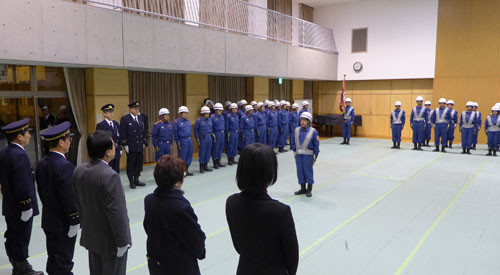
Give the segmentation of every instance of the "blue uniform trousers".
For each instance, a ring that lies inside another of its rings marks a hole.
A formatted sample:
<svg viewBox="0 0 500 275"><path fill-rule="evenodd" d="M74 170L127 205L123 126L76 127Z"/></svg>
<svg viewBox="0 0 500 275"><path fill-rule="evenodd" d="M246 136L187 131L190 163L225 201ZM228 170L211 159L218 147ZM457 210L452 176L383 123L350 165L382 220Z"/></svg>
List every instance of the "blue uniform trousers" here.
<svg viewBox="0 0 500 275"><path fill-rule="evenodd" d="M500 138L500 131L496 131L498 132L487 132L488 144L488 148L491 150L497 150L499 146Z"/></svg>
<svg viewBox="0 0 500 275"><path fill-rule="evenodd" d="M218 160L221 158L223 149L225 142L225 135L224 131L218 131L214 133L215 135L215 140L212 145L212 157L214 160Z"/></svg>
<svg viewBox="0 0 500 275"><path fill-rule="evenodd" d="M139 177L141 173L143 164L143 152L129 152L127 155L127 167L126 165L127 174L128 178Z"/></svg>
<svg viewBox="0 0 500 275"><path fill-rule="evenodd" d="M20 217L5 217L7 228L4 234L5 239L6 237L5 247L7 256L17 262L25 261L28 257L28 247L30 242L33 220L31 217L27 222L23 222Z"/></svg>
<svg viewBox="0 0 500 275"><path fill-rule="evenodd" d="M256 143L267 144L267 129L266 125L260 125L262 126L257 126L257 131L255 137L255 141Z"/></svg>
<svg viewBox="0 0 500 275"><path fill-rule="evenodd" d="M314 184L313 168L313 164L314 156L312 155L296 154L295 159L297 170L298 183L302 185L306 183L310 184Z"/></svg>
<svg viewBox="0 0 500 275"><path fill-rule="evenodd" d="M278 147L284 147L286 144L286 140L287 142L289 132L288 125L281 125L279 129L279 138Z"/></svg>
<svg viewBox="0 0 500 275"><path fill-rule="evenodd" d="M417 143L421 144L424 142L425 130L425 122L423 121L414 121L413 124L413 143Z"/></svg>
<svg viewBox="0 0 500 275"><path fill-rule="evenodd" d="M344 121L344 123L342 125L342 134L343 138L350 139L351 135L351 122L350 120L348 121Z"/></svg>
<svg viewBox="0 0 500 275"><path fill-rule="evenodd" d="M440 124L435 124L435 146L439 146L441 141L441 145L446 147L447 143L447 132L448 124L446 123L438 123Z"/></svg>
<svg viewBox="0 0 500 275"><path fill-rule="evenodd" d="M278 133L278 129L277 126L273 126L275 127L269 127L268 138L267 136L268 141L268 145L272 148L275 148L277 144Z"/></svg>
<svg viewBox="0 0 500 275"><path fill-rule="evenodd" d="M179 141L180 149L178 153L178 157L185 161L187 168L191 165L193 154L193 147L192 138L190 137L181 137L183 138L179 138Z"/></svg>
<svg viewBox="0 0 500 275"><path fill-rule="evenodd" d="M205 164L209 162L212 148L212 138L211 134L201 134L199 140L200 144L199 149L199 163L201 164Z"/></svg>
<svg viewBox="0 0 500 275"><path fill-rule="evenodd" d="M392 131L392 141L395 142L401 142L401 136L402 128L402 124L393 124L391 125Z"/></svg>
<svg viewBox="0 0 500 275"><path fill-rule="evenodd" d="M425 126L425 140L430 140L431 138L431 136L432 124L426 123Z"/></svg>
<svg viewBox="0 0 500 275"><path fill-rule="evenodd" d="M170 155L171 153L171 143L166 141L159 141L158 144L159 152L158 150L155 154L155 160L157 161L164 155Z"/></svg>
<svg viewBox="0 0 500 275"><path fill-rule="evenodd" d="M73 260L75 245L76 241L76 237L70 238L68 237L67 232L49 232L44 230L46 237L46 243L48 259L47 258L46 270L48 274L64 274L66 275L73 274L71 271L74 265Z"/></svg>
<svg viewBox="0 0 500 275"><path fill-rule="evenodd" d="M120 158L116 158L114 159L109 162L109 166L118 174L120 173Z"/></svg>
<svg viewBox="0 0 500 275"><path fill-rule="evenodd" d="M461 138L462 140L462 148L472 148L474 128L462 128Z"/></svg>
<svg viewBox="0 0 500 275"><path fill-rule="evenodd" d="M455 127L452 125L450 125L449 129L448 127L447 136L447 141L449 142L453 142L453 141L455 137Z"/></svg>
<svg viewBox="0 0 500 275"><path fill-rule="evenodd" d="M236 156L237 152L239 139L239 135L238 132L234 131L228 133L226 152L228 158L233 158Z"/></svg>
<svg viewBox="0 0 500 275"><path fill-rule="evenodd" d="M244 140L243 148L250 144L254 143L255 139L255 135L254 131L248 130L244 130Z"/></svg>

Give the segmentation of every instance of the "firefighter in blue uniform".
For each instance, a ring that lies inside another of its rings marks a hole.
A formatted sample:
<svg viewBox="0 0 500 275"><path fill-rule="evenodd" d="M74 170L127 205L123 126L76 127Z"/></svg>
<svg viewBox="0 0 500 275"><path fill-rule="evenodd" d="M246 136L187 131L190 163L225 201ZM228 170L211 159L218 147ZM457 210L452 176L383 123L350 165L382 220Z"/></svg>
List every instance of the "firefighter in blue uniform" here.
<svg viewBox="0 0 500 275"><path fill-rule="evenodd" d="M3 131L9 144L0 153L0 181L2 196L2 213L5 218L7 229L3 235L6 239L5 244L6 253L13 268L13 274L21 274L40 275L44 272L34 271L28 261L28 250L31 234L33 221L33 217L39 214L33 174L29 158L24 148L29 144L31 137L28 118L22 120L10 123L2 128Z"/></svg>
<svg viewBox="0 0 500 275"><path fill-rule="evenodd" d="M292 111L289 112L289 128L290 146L290 150L292 149L291 146L291 140L293 137L293 133L294 129L300 126L300 120L298 110L299 112L299 105L296 103L295 102L292 106Z"/></svg>
<svg viewBox="0 0 500 275"><path fill-rule="evenodd" d="M473 102L470 101L466 103L466 111L461 112L459 127L460 133L461 131L462 149L463 149L462 154L471 154L470 149L472 148L473 140L473 135L477 130L477 121L476 113L472 111L473 106Z"/></svg>
<svg viewBox="0 0 500 275"><path fill-rule="evenodd" d="M41 134L42 139L49 149L49 153L36 165L35 176L38 187L39 196L43 206L42 211L42 222L41 226L45 233L48 259L47 258L46 270L48 274L72 274L74 252L76 240L76 236L80 227L80 221L76 203L75 192L72 183L73 172L75 168L72 163L67 160L65 155L70 149L73 134L69 130L71 123L66 121L47 130Z"/></svg>
<svg viewBox="0 0 500 275"><path fill-rule="evenodd" d="M500 119L499 114L500 110L500 106L496 105L497 106L492 107L492 114L485 119L485 130L488 140L488 152L487 156L497 156L497 152L499 148L500 132Z"/></svg>
<svg viewBox="0 0 500 275"><path fill-rule="evenodd" d="M171 155L171 146L173 142L173 124L169 120L170 111L166 108L161 108L159 111L159 116L160 120L155 123L153 127L152 137L152 141L155 152L155 160L157 161L164 155Z"/></svg>
<svg viewBox="0 0 500 275"><path fill-rule="evenodd" d="M199 149L199 155L200 173L204 173L206 171L211 173L212 169L208 168L208 161L209 163L211 153L213 140L215 136L213 133L213 128L212 121L210 118L210 109L206 106L201 107L201 117L196 120L194 130L194 136L197 142Z"/></svg>
<svg viewBox="0 0 500 275"><path fill-rule="evenodd" d="M121 152L119 128L119 123L115 120L113 120L114 110L114 104L107 104L101 107L103 114L105 119L96 125L96 130L100 130L107 131L111 134L113 140L116 146L115 151L115 158L109 162L109 166L113 168L119 175L120 171L120 164Z"/></svg>
<svg viewBox="0 0 500 275"><path fill-rule="evenodd" d="M478 104L477 102L473 102L473 111L476 112L476 115L477 129L473 136L473 144L472 149L476 151L476 147L478 139L478 134L481 128L482 124L482 115L480 111L478 111Z"/></svg>
<svg viewBox="0 0 500 275"><path fill-rule="evenodd" d="M318 132L311 126L312 122L312 115L308 112L303 112L300 116L300 127L295 128L293 135L291 138L291 145L294 153L297 170L298 183L300 184L300 190L296 191L295 195L305 194L308 198L312 196L312 187L314 183L314 179L313 166L319 154L319 139Z"/></svg>
<svg viewBox="0 0 500 275"><path fill-rule="evenodd" d="M401 102L396 100L395 105L395 110L392 111L390 117L390 123L392 131L392 137L393 145L392 149L400 149L401 138L401 134L405 124L405 111L401 109Z"/></svg>
<svg viewBox="0 0 500 275"><path fill-rule="evenodd" d="M211 117L213 128L214 138L212 146L212 157L215 169L226 167L221 162L222 153L224 146L226 138L225 139L226 134L226 130L225 117L223 114L223 107L221 103L216 103L214 106L215 113Z"/></svg>
<svg viewBox="0 0 500 275"><path fill-rule="evenodd" d="M426 147L430 147L429 143L431 139L431 135L432 127L431 118L433 111L431 108L431 101L425 101L424 105L426 110L425 125L425 132L424 136L425 142L424 146Z"/></svg>
<svg viewBox="0 0 500 275"><path fill-rule="evenodd" d="M257 105L257 110L254 115L254 118L256 126L256 130L255 141L256 143L267 144L267 117L265 111L265 107L263 102L259 102Z"/></svg>
<svg viewBox="0 0 500 275"><path fill-rule="evenodd" d="M355 117L354 107L351 106L352 102L351 98L346 98L345 103L347 104L346 105L343 116L342 133L344 141L340 144L344 144L349 145L351 134L351 125L354 123Z"/></svg>
<svg viewBox="0 0 500 275"><path fill-rule="evenodd" d="M236 103L232 103L230 106L232 113L228 114L225 118L226 126L226 138L227 142L226 153L228 160L229 165L237 164L237 161L234 159L237 153L239 138L240 124L238 114L237 116L238 107Z"/></svg>
<svg viewBox="0 0 500 275"><path fill-rule="evenodd" d="M302 108L299 112L299 116L304 112L308 112L309 104L309 102L307 101L303 101L302 104Z"/></svg>
<svg viewBox="0 0 500 275"><path fill-rule="evenodd" d="M447 135L447 139L448 143L447 148L448 146L451 150L452 149L452 145L455 137L455 130L458 123L458 113L457 111L453 109L454 105L454 101L452 100L448 100L447 103L447 107L450 111L450 124L448 128Z"/></svg>
<svg viewBox="0 0 500 275"><path fill-rule="evenodd" d="M129 114L123 116L120 121L119 131L121 143L127 154L127 163L126 170L130 185L130 188L134 189L138 186L145 186L145 184L139 180L143 165L143 151L145 146L146 140L143 117L139 115L140 101L135 101L128 104L129 110Z"/></svg>
<svg viewBox="0 0 500 275"><path fill-rule="evenodd" d="M441 143L442 147L441 152L446 152L445 147L447 144L447 134L449 125L451 122L450 110L446 106L446 98L440 98L438 104L439 102L439 107L434 110L431 116L431 122L434 126L435 130L435 144L436 148L433 152L439 152L439 144Z"/></svg>
<svg viewBox="0 0 500 275"><path fill-rule="evenodd" d="M289 130L289 118L288 105L286 101L282 100L280 103L281 107L281 111L279 113L279 133L278 142L279 152L281 153L286 152L288 151L283 148L287 145L286 144L288 138Z"/></svg>
<svg viewBox="0 0 500 275"><path fill-rule="evenodd" d="M190 121L187 118L189 111L186 106L180 106L178 110L180 117L176 121L174 125L174 137L177 144L178 150L178 157L182 159L186 164L186 176L190 176L194 175L189 171L189 166L191 165L193 154L192 128Z"/></svg>
<svg viewBox="0 0 500 275"><path fill-rule="evenodd" d="M427 109L423 105L423 97L421 96L416 97L417 106L413 107L410 118L410 125L413 132L413 138L412 136L414 146L413 150L423 150L422 147L425 141L425 128L427 113Z"/></svg>
<svg viewBox="0 0 500 275"><path fill-rule="evenodd" d="M275 106L275 102L270 101L269 103L270 109L267 116L267 125L268 129L267 136L267 141L269 146L274 149L276 147L278 136L278 111L277 111Z"/></svg>
<svg viewBox="0 0 500 275"><path fill-rule="evenodd" d="M251 105L247 105L245 108L246 114L241 117L240 124L240 130L242 134L242 139L244 143L243 148L247 145L253 143L254 143L255 135L255 122L252 114L254 109Z"/></svg>

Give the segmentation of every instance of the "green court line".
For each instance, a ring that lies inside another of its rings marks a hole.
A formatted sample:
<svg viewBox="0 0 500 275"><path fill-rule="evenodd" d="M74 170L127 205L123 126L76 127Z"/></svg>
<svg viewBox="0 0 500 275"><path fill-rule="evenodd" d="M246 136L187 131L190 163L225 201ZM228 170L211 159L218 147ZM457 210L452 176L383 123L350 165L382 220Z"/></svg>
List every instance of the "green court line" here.
<svg viewBox="0 0 500 275"><path fill-rule="evenodd" d="M417 244L396 272L395 274L398 275L402 274L403 272L414 257L418 252L426 240L443 218L448 212L455 204L462 195L468 188L473 182L476 177L477 177L484 167L487 161L484 161L480 167L475 173L467 182L462 188L459 192L447 206L436 219L433 223L424 234L421 238Z"/></svg>

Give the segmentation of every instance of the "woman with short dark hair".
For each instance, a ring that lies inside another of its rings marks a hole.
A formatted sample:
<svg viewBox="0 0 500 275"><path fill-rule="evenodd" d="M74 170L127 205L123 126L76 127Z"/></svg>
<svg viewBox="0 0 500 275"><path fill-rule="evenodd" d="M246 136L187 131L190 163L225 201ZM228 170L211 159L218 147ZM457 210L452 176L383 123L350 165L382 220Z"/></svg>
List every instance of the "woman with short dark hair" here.
<svg viewBox="0 0 500 275"><path fill-rule="evenodd" d="M291 275L296 274L299 258L298 245L293 217L289 206L271 198L267 193L267 188L276 182L278 167L276 156L272 148L263 144L253 143L244 148L239 159L236 178L237 184L241 192L230 196L226 203L226 215L234 246L240 257L237 271L237 275L277 275L286 274Z"/></svg>
<svg viewBox="0 0 500 275"><path fill-rule="evenodd" d="M154 171L154 177L158 186L153 193L145 197L145 216L143 224L147 235L147 256L150 275L168 274L189 275L200 275L197 259L205 259L205 235L198 223L197 217L188 200L183 196L184 192L181 189L186 168L185 162L181 159L172 157L164 154L158 161Z"/></svg>

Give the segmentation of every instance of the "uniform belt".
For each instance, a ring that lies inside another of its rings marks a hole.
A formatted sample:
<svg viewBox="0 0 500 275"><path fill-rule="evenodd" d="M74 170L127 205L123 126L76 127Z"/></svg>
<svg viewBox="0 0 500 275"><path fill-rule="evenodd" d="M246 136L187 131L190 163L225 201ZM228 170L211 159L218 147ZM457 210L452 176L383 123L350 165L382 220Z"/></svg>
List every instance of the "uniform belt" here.
<svg viewBox="0 0 500 275"><path fill-rule="evenodd" d="M425 121L425 119L423 118L415 118L412 120L417 121Z"/></svg>
<svg viewBox="0 0 500 275"><path fill-rule="evenodd" d="M314 154L313 150L305 149L298 149L296 150L297 154L308 155L314 155Z"/></svg>
<svg viewBox="0 0 500 275"><path fill-rule="evenodd" d="M171 142L167 140L159 140L159 142L165 143L169 144Z"/></svg>
<svg viewBox="0 0 500 275"><path fill-rule="evenodd" d="M462 128L468 128L466 129L473 128L476 126L474 125L463 124Z"/></svg>

